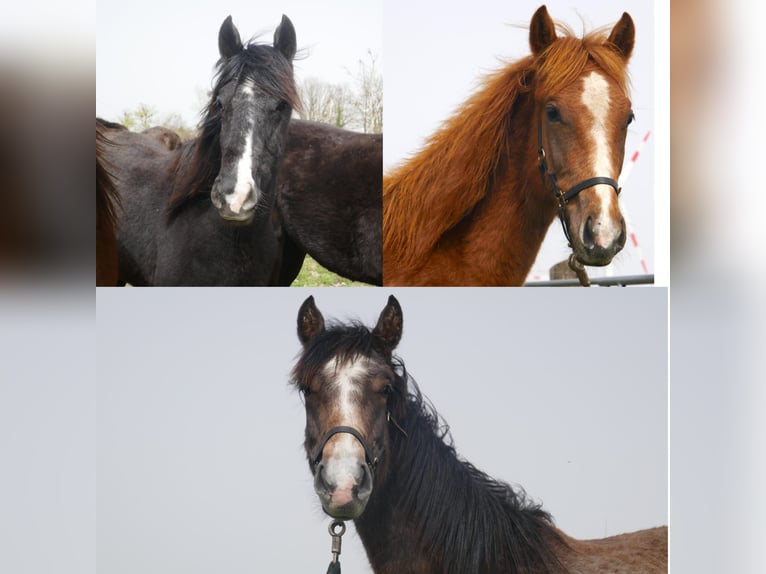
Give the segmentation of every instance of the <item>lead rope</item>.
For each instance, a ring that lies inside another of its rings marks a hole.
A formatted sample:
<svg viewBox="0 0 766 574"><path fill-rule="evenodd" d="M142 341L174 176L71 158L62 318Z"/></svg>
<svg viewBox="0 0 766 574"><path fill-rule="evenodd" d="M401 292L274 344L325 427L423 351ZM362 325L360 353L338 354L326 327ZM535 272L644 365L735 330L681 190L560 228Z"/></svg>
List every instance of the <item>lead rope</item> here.
<svg viewBox="0 0 766 574"><path fill-rule="evenodd" d="M331 552L333 556L331 562L328 567L327 574L341 574L341 568L339 558L341 550L342 537L346 530L346 527L344 522L340 520L335 520L329 525L328 530L332 538Z"/></svg>
<svg viewBox="0 0 766 574"><path fill-rule="evenodd" d="M576 257L574 253L571 253L568 262L568 264L571 270L575 272L580 283L584 287L590 287L591 283L586 270L584 266Z"/></svg>

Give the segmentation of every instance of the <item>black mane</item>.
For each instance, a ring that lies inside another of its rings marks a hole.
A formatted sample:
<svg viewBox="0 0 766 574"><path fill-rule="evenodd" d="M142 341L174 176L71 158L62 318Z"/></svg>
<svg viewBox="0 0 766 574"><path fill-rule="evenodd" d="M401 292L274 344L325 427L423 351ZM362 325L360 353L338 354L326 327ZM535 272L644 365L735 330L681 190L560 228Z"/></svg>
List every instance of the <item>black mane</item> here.
<svg viewBox="0 0 766 574"><path fill-rule="evenodd" d="M392 431L394 457L387 497L398 493L398 503L415 523L414 528L421 547L431 549L432 555L442 557L444 572L463 574L498 571L511 565L513 573L552 572L564 571L555 554L552 544L565 542L554 528L550 514L539 504L530 500L522 489L494 479L457 455L449 427L423 395L398 358L394 360L399 384L411 388L405 396L392 395L391 413L400 413L398 423L408 435Z"/></svg>
<svg viewBox="0 0 766 574"><path fill-rule="evenodd" d="M216 102L222 87L231 82L247 77L253 80L257 88L274 97L286 101L294 110L301 111L300 98L294 81L292 62L276 49L270 45L250 41L240 52L229 58L220 58L217 63L213 89L208 103L203 110L197 138L183 144L172 172L174 177L167 206L168 219L172 219L187 202L209 191L220 169L221 155L220 146L221 112Z"/></svg>

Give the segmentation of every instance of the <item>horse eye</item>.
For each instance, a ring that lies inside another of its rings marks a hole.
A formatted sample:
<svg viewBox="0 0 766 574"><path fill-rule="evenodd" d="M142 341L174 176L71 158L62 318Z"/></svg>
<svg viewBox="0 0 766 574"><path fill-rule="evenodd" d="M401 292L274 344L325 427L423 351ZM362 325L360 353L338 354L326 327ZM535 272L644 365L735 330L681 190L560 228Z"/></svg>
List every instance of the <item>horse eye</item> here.
<svg viewBox="0 0 766 574"><path fill-rule="evenodd" d="M631 111L629 118L628 116L627 125L628 125L632 124L635 119L635 114L632 112Z"/></svg>
<svg viewBox="0 0 766 574"><path fill-rule="evenodd" d="M387 383L381 390L381 394L385 395L386 396L390 395L393 393L394 389L393 385L391 383Z"/></svg>
<svg viewBox="0 0 766 574"><path fill-rule="evenodd" d="M284 100L282 100L277 104L276 109L276 111L281 113L282 112L288 107L288 102Z"/></svg>
<svg viewBox="0 0 766 574"><path fill-rule="evenodd" d="M222 99L218 96L216 98L214 103L216 108L218 111L222 111L224 106Z"/></svg>
<svg viewBox="0 0 766 574"><path fill-rule="evenodd" d="M554 122L561 122L562 120L559 109L554 105L550 104L546 106L545 112L549 121Z"/></svg>
<svg viewBox="0 0 766 574"><path fill-rule="evenodd" d="M304 397L307 397L312 394L310 387L306 386L308 387L302 387L300 390Z"/></svg>

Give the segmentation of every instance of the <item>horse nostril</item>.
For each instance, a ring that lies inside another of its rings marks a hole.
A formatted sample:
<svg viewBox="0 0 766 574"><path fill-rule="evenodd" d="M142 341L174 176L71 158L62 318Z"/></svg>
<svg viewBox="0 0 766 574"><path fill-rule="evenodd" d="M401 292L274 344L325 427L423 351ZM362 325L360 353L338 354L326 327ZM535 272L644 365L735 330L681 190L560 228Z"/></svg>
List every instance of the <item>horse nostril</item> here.
<svg viewBox="0 0 766 574"><path fill-rule="evenodd" d="M622 249L626 242L627 236L626 223L624 217L621 217L620 222L620 234L618 238L618 244L620 249Z"/></svg>
<svg viewBox="0 0 766 574"><path fill-rule="evenodd" d="M583 229L583 236L582 238L584 246L589 249L593 248L595 245L595 240L593 228L593 220L592 216L588 216L585 222Z"/></svg>
<svg viewBox="0 0 766 574"><path fill-rule="evenodd" d="M330 493L335 489L335 485L329 483L325 476L325 465L320 462L317 467L315 473L315 490L321 490L324 492Z"/></svg>

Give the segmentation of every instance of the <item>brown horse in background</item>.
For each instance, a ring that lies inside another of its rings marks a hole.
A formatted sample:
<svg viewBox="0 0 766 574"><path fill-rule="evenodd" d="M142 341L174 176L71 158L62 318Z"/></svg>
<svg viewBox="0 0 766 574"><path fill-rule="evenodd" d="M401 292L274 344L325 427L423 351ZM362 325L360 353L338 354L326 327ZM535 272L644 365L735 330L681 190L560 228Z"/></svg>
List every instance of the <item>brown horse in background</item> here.
<svg viewBox="0 0 766 574"><path fill-rule="evenodd" d="M118 253L116 235L116 226L117 216L116 211L119 207L119 198L113 181L105 165L104 152L104 146L110 143L104 133L104 127L97 122L96 127L96 286L116 286L118 282L119 270Z"/></svg>
<svg viewBox="0 0 766 574"><path fill-rule="evenodd" d="M423 150L383 177L383 235L384 285L522 285L558 210L565 232L577 260L584 265L607 265L626 243L625 223L617 201L617 180L622 166L627 128L633 118L627 87L627 64L633 50L635 31L631 17L626 12L607 36L597 31L579 38L561 24L556 26L543 5L535 13L530 23L530 55L511 64L487 78L482 88L466 102L461 110L429 138Z"/></svg>
<svg viewBox="0 0 766 574"><path fill-rule="evenodd" d="M393 355L403 332L403 315L399 303L392 295L372 330L358 323L327 325L312 296L305 300L298 313L297 333L304 349L292 372L292 383L303 394L306 412L305 448L317 495L325 513L338 520L353 520L373 569L378 574L495 574L665 574L667 570L667 527L653 528L596 540L576 540L554 526L550 513L528 499L523 490L494 479L457 455L448 428L408 375L403 362Z"/></svg>

